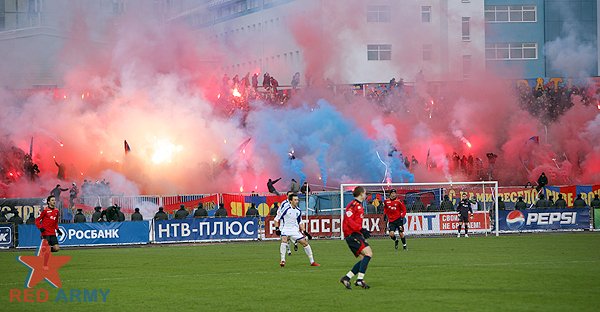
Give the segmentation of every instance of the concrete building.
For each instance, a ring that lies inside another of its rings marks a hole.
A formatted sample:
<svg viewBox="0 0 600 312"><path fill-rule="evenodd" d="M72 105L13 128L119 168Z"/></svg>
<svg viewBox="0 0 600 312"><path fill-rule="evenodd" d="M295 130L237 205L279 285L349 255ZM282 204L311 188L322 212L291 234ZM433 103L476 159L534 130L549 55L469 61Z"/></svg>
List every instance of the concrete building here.
<svg viewBox="0 0 600 312"><path fill-rule="evenodd" d="M224 58L222 70L229 75L256 71L267 72L276 77L283 77L281 83L288 84L295 71L330 79L337 83L383 82L393 77L413 81L421 69L427 81L461 80L469 77L472 69L484 66L484 28L478 26L483 24L483 1L457 1L433 0L413 2L384 0L380 1L312 0L247 0L225 1L214 0L206 2L199 6L187 9L171 19L171 22L183 22L196 29L204 36L209 36L215 45L225 46L229 52ZM319 55L325 60L320 62Z"/></svg>

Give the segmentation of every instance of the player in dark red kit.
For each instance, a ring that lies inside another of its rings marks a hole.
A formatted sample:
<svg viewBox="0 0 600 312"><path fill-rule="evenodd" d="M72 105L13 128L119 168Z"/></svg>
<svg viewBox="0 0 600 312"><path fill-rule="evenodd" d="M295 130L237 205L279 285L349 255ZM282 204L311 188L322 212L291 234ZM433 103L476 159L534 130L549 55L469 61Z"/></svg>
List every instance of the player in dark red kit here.
<svg viewBox="0 0 600 312"><path fill-rule="evenodd" d="M373 253L369 245L366 240L370 237L370 232L362 228L364 212L362 204L366 197L366 190L362 187L358 186L353 191L354 200L346 206L343 222L343 232L347 243L354 256L360 259L347 274L339 280L347 289L351 289L351 285L350 281L353 276L357 275L357 279L355 285L366 289L370 288L364 281L364 276Z"/></svg>
<svg viewBox="0 0 600 312"><path fill-rule="evenodd" d="M389 198L384 201L384 213L387 217L389 234L391 239L394 240L394 246L397 251L399 243L394 231L398 230L400 238L403 244L403 249L407 251L407 246L405 237L404 233L404 219L406 215L407 210L404 204L397 196L397 191L394 189L390 190Z"/></svg>
<svg viewBox="0 0 600 312"><path fill-rule="evenodd" d="M59 212L56 206L56 200L55 196L50 195L47 199L48 207L44 208L35 222L41 233L43 239L47 240L48 243L51 247L51 252L58 252L60 248L58 244L57 231L60 236L63 234L58 227L59 216Z"/></svg>

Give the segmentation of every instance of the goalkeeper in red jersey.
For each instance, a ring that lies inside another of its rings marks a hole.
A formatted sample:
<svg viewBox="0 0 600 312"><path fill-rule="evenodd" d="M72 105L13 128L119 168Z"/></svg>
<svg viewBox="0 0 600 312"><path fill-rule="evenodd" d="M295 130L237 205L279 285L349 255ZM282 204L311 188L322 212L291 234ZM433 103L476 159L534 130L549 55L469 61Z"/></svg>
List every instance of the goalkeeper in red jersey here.
<svg viewBox="0 0 600 312"><path fill-rule="evenodd" d="M394 240L394 246L397 251L399 244L398 238L395 236L396 229L399 233L399 235L403 245L403 249L407 251L406 239L404 233L404 219L406 215L407 210L404 204L397 196L397 191L394 189L390 190L389 198L384 201L384 214L387 216L388 224L389 235L392 240Z"/></svg>

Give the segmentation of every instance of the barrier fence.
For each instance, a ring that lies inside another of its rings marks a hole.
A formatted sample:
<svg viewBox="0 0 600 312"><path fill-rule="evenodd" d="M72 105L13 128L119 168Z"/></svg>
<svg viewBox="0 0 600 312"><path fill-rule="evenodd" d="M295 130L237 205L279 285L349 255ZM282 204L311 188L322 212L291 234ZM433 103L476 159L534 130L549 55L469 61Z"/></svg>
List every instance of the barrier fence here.
<svg viewBox="0 0 600 312"><path fill-rule="evenodd" d="M193 242L241 240L274 239L273 218L269 213L274 204L283 201L286 196L262 193L242 194L226 194L195 194L162 196L156 195L134 196L111 196L77 199L73 208L61 208L61 225L67 235L60 241L61 245L74 246ZM500 233L547 231L575 231L600 229L600 209L580 208L511 210L520 195L530 208L537 191L530 188L500 187L498 196L503 196L506 210L499 210L499 229ZM308 195L300 194L300 206L309 230L313 236L323 238L340 237L340 197L338 192L315 192ZM432 204L424 210L411 210L411 204L407 203L409 212L405 221L405 233L409 235L441 235L456 232L457 218L454 212L439 211L438 201L447 194L456 205L457 194L441 189L432 189ZM120 206L128 221L135 207L144 213L145 222L80 223L70 224L76 209L82 209L88 222L95 206L102 203ZM11 223L0 223L0 248L20 247L28 248L39 245L39 232L34 225L15 225ZM25 220L31 212L36 217L45 205L44 198L18 198L14 199L0 199L0 207L8 219L16 211ZM369 228L375 235L385 235L386 227L382 214L380 194L370 194L373 201L366 205L365 228ZM588 206L593 196L600 192L600 185L583 186L547 187L546 194L563 194L568 206L572 206L577 193L582 195ZM477 211L469 226L471 232L488 232L494 228L493 212ZM182 204L191 213L187 220L172 220L174 213ZM207 210L210 218L192 219L193 211L201 202ZM494 201L492 194L474 193L469 195L475 196L481 205L488 205ZM161 205L171 220L158 222L151 220L154 214ZM230 218L222 219L212 217L219 203L223 203ZM258 208L260 218L245 218L246 211L253 204ZM343 198L344 205L353 198L349 191ZM68 199L63 199L63 205L68 205Z"/></svg>

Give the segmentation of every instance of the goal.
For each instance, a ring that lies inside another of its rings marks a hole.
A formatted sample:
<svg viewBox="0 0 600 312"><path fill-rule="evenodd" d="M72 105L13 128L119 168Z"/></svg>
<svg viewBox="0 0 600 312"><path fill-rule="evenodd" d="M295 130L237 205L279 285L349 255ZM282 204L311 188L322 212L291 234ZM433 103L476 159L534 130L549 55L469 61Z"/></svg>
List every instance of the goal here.
<svg viewBox="0 0 600 312"><path fill-rule="evenodd" d="M478 181L476 182L449 182L427 183L368 183L340 184L340 222L343 222L345 208L353 199L352 192L355 187L361 186L366 189L367 197L363 204L365 211L363 226L371 231L373 235L385 235L387 225L383 217L383 201L388 198L391 190L395 189L398 197L404 202L407 209L407 214L404 226L405 233L411 235L444 235L450 234L457 235L458 217L455 208L462 195L467 194L470 200L474 214L469 223L469 233L478 233L487 235L493 232L498 236L498 229L493 225L498 223L498 181ZM340 238L344 238L344 234L340 232Z"/></svg>

